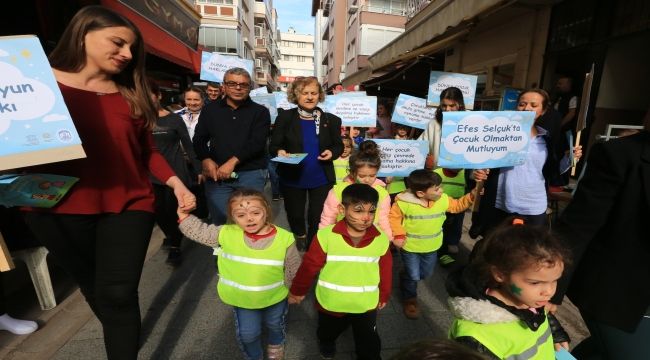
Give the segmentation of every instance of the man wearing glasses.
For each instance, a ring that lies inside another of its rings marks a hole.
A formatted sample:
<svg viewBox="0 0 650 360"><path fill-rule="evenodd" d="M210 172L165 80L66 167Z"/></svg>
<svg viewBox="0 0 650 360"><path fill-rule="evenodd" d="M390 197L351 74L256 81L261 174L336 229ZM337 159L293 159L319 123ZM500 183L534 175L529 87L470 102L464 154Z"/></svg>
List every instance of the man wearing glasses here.
<svg viewBox="0 0 650 360"><path fill-rule="evenodd" d="M270 114L267 108L252 101L249 96L251 85L251 76L244 68L230 68L224 75L223 89L226 97L209 103L203 110L195 131L193 143L197 156L202 162L202 172L206 179L205 191L212 222L217 225L225 224L227 216L227 201L231 193L239 188L252 188L263 192L267 171L266 141L269 134L270 124Z"/></svg>

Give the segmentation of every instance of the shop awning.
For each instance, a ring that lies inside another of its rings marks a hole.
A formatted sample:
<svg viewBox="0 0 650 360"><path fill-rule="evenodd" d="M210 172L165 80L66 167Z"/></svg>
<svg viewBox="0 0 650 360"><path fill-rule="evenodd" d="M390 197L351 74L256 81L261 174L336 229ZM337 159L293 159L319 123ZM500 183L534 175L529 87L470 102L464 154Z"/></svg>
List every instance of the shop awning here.
<svg viewBox="0 0 650 360"><path fill-rule="evenodd" d="M187 69L191 72L197 74L200 72L201 60L201 53L188 45L193 42L194 33L198 34L198 24L191 19L187 19L183 25L183 31L174 31L181 39L171 35L171 33L157 25L151 20L147 18L125 5L117 1L102 0L102 5L112 9L128 18L138 27L144 38L146 51ZM174 21L175 30L179 30L179 21ZM196 29L192 28L196 24Z"/></svg>
<svg viewBox="0 0 650 360"><path fill-rule="evenodd" d="M342 80L342 85L345 87L357 85L369 79L372 73L371 69L368 67L361 69L354 73L348 76Z"/></svg>
<svg viewBox="0 0 650 360"><path fill-rule="evenodd" d="M435 7L424 17L406 31L369 57L370 68L375 71L392 64L406 56L414 57L418 54L409 54L444 34L450 29L455 28L464 21L469 20L481 14L513 2L508 0L445 0L441 1L435 1L430 5ZM427 11L428 6L422 11Z"/></svg>

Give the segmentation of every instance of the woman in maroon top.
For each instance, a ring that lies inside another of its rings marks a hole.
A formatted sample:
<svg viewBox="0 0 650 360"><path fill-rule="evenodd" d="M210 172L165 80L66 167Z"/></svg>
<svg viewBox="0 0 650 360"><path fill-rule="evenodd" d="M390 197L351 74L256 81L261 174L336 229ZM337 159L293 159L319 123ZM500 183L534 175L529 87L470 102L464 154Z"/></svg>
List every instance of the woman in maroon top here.
<svg viewBox="0 0 650 360"><path fill-rule="evenodd" d="M151 129L157 116L144 73L144 46L140 31L127 19L101 6L89 6L81 9L71 21L49 59L88 158L40 166L34 171L79 177L79 181L56 207L49 209L27 209L26 220L37 237L77 281L84 296L103 326L106 351L109 359L137 359L141 321L138 300L138 285L154 221L153 210L154 198L149 172L173 189L181 208L192 209L196 200L175 174L154 146Z"/></svg>

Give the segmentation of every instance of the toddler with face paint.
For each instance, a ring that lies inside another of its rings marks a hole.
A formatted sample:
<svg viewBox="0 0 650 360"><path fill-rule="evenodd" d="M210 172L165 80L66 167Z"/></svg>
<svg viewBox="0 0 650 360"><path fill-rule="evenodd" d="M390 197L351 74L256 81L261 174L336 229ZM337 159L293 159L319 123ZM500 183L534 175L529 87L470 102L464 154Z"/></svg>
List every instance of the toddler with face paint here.
<svg viewBox="0 0 650 360"><path fill-rule="evenodd" d="M468 265L450 274L446 284L450 308L455 318L449 332L450 337L494 359L518 358L535 359L555 359L555 350L562 348L568 349L569 337L555 317L545 310L556 290L557 282L569 260L569 251L545 228L523 224L523 220L514 218L498 228L484 241L478 242Z"/></svg>
<svg viewBox="0 0 650 360"><path fill-rule="evenodd" d="M289 232L270 223L271 215L271 207L262 193L252 189L239 189L232 193L228 203L229 224L218 226L204 223L198 218L178 208L180 231L189 239L214 248L218 256L219 278L217 290L222 302L233 306L236 326L236 334L245 359L260 360L264 358L261 336L263 324L267 331L267 359L283 359L284 349L288 291L301 261L293 235Z"/></svg>

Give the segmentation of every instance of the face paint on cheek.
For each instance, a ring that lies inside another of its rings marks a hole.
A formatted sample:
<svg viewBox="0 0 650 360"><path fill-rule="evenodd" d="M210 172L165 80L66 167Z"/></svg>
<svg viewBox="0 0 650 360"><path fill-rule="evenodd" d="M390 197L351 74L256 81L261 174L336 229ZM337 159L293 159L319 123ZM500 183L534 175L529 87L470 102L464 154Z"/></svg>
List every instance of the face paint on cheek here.
<svg viewBox="0 0 650 360"><path fill-rule="evenodd" d="M519 296L521 296L522 289L517 286L517 285L513 283L511 284L510 285L510 290L512 294Z"/></svg>

